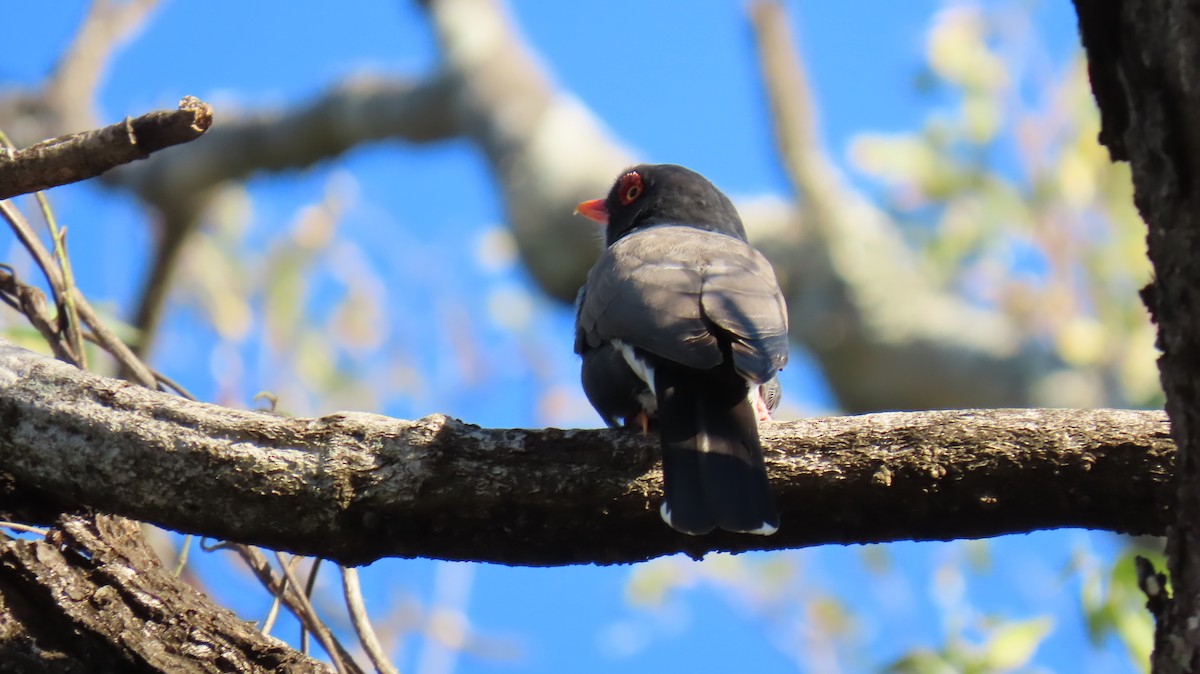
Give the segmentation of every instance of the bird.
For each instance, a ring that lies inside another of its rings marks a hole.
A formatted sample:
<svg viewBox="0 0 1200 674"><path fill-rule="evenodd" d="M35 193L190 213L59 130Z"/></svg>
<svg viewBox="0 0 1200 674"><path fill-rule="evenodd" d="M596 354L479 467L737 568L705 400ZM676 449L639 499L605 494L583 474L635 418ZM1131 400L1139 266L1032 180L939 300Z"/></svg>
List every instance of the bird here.
<svg viewBox="0 0 1200 674"><path fill-rule="evenodd" d="M758 424L768 419L780 396L776 374L788 361L788 321L786 303L770 262L749 244L739 214L730 199L699 173L674 164L642 164L626 170L618 177L605 198L580 202L575 212L604 226L604 247L577 295L574 349L581 357L581 382L587 398L608 426L658 431L663 457L664 498L659 514L672 529L700 536L716 529L766 535L777 532L779 519L765 469Z"/></svg>

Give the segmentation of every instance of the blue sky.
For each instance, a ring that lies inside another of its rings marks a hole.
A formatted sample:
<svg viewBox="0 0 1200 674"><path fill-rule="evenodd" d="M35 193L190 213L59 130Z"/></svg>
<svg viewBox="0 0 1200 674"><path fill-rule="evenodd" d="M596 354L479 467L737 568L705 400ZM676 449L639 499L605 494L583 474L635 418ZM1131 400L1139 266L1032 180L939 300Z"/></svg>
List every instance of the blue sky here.
<svg viewBox="0 0 1200 674"><path fill-rule="evenodd" d="M870 671L914 646L936 647L956 620L970 622L985 614L1020 620L1050 614L1055 630L1033 662L1056 671L1120 672L1128 669L1113 647L1090 652L1078 614L1078 580L1065 572L1071 553L1084 549L1109 560L1117 546L1109 536L1067 531L1008 537L990 543L991 570L953 580L970 551L962 543L888 545L889 572L870 571L878 549L837 547L747 557L752 568L779 560L797 570L783 606L748 603L710 583L672 594L657 610L638 608L625 599L632 567L536 569L387 560L363 573L371 607L384 612L406 597L432 603L439 587L470 582L464 608L473 628L517 647L520 656L509 664L466 655L457 659L456 672L798 671L790 655L821 596L833 598L859 616L859 652L842 656L843 671ZM538 296L518 267L481 268L472 246L502 219L502 211L482 160L463 142L416 148L385 142L307 170L252 178L244 247L249 258L267 249L300 209L340 176L351 176L355 197L341 218L336 235L353 243L389 289L385 348L405 351L421 374L421 389L385 388L378 411L405 418L441 411L486 426L535 426L548 423L538 404L547 386L572 391L574 406L550 420L563 425L598 425L598 420L581 404L570 334L570 310ZM647 160L688 164L733 195L788 192L770 138L743 3L545 2L514 0L512 9L524 32L558 79ZM420 76L436 62L431 34L415 3L367 1L339 7L323 2L258 3L165 1L144 30L118 55L99 93L99 114L105 122L174 104L184 94L196 95L222 111L306 100L347 74L378 72ZM941 100L916 91L926 29L942 2L864 0L857 2L794 2L787 5L809 69L826 146L842 165L847 144L857 132L915 129ZM151 243L137 204L94 185L75 185L51 192L59 217L70 229L78 282L89 296L119 311L129 311ZM154 364L204 398L248 406L279 367L252 337L234 346L241 374L232 392L217 384L229 355L192 307L176 305L167 315ZM8 48L0 64L0 86L33 85L43 78L74 30L84 3L64 0L56 3L0 3ZM1078 46L1070 3L1030 2L1044 59L1059 67ZM448 302L461 302L465 322L482 345L483 377L461 372L443 335L428 328ZM261 616L270 600L204 554L192 556L214 593L251 620ZM796 352L784 383L792 410L803 413L831 407L825 386ZM534 311L529 325L516 330L486 319L488 298L514 290L528 294ZM398 659L404 672L433 657L412 641ZM338 292L328 281L319 281L314 295ZM351 371L370 373L372 363L349 363ZM532 351L540 357L536 374L527 365ZM283 624L277 633L290 640L294 627ZM799 671L823 671L815 658Z"/></svg>

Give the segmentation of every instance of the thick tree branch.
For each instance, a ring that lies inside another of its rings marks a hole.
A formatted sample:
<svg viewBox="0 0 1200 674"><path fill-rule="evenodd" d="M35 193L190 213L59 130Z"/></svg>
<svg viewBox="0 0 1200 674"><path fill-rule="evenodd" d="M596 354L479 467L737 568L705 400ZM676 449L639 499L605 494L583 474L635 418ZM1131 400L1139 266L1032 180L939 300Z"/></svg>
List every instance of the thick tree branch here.
<svg viewBox="0 0 1200 674"><path fill-rule="evenodd" d="M821 544L977 537L1055 527L1085 527L1140 534L1163 532L1173 448L1162 413L1109 410L1011 410L898 413L808 420L768 426L763 433L785 524L777 536L681 536L664 526L657 517L660 479L654 439L619 431L482 429L438 415L411 422L362 413L339 413L316 419L293 419L196 403L98 376L6 344L0 346L0 474L20 492L125 515L174 529L360 564L384 556L417 556L537 565L630 562L668 553L787 548Z"/></svg>
<svg viewBox="0 0 1200 674"><path fill-rule="evenodd" d="M154 152L196 139L208 129L212 122L212 111L208 105L192 97L184 97L176 111L155 111L102 128L52 139L14 152L0 152L0 200L98 176L118 166L149 157Z"/></svg>
<svg viewBox="0 0 1200 674"><path fill-rule="evenodd" d="M145 543L136 523L109 516L64 518L46 541L8 539L0 533L0 658L4 671L35 672L326 672L325 666L256 631L253 626L215 604L202 593L172 577Z"/></svg>

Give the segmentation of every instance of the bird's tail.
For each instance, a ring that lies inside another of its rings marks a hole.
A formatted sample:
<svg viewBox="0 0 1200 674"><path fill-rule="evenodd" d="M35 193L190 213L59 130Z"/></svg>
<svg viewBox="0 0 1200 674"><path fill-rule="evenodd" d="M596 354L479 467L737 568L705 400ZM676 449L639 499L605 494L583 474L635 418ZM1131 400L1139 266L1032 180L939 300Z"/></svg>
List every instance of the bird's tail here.
<svg viewBox="0 0 1200 674"><path fill-rule="evenodd" d="M756 411L747 398L748 384L731 367L701 372L659 367L655 372L663 461L665 499L661 511L664 520L675 529L693 535L704 534L717 527L730 531L768 535L777 531L779 521L767 479L758 432Z"/></svg>

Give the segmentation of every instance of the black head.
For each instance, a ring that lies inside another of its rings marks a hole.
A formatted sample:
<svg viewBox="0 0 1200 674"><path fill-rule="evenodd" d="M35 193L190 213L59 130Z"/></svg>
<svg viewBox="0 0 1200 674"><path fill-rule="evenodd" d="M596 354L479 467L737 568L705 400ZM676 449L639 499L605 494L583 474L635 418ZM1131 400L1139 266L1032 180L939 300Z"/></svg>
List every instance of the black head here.
<svg viewBox="0 0 1200 674"><path fill-rule="evenodd" d="M733 236L744 241L746 237L740 218L732 202L710 182L698 173L678 165L666 164L653 165L643 164L627 170L616 180L606 199L583 202L576 211L591 219L606 225L606 244L610 245L632 231L660 224L680 224Z"/></svg>

